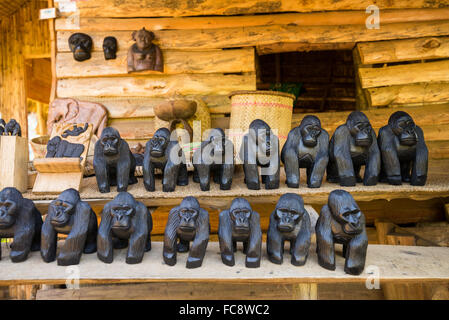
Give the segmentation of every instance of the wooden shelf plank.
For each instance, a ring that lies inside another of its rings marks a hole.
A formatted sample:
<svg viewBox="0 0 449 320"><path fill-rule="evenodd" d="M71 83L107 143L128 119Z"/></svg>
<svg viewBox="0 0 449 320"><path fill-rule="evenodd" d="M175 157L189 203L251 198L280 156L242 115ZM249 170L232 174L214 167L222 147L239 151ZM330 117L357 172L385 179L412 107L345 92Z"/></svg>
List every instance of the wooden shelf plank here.
<svg viewBox="0 0 449 320"><path fill-rule="evenodd" d="M341 254L341 245L336 245L336 271L330 271L318 266L314 243L311 247L307 263L301 267L297 267L290 264L290 257L287 250L282 265L273 264L267 259L266 254L265 243L262 249L263 255L260 268L253 269L245 267L245 257L241 251L241 245L235 255L235 267L228 267L223 264L220 257L218 242L209 242L202 267L188 270L185 266L188 254L177 254L177 265L172 267L165 265L162 258L163 242L152 242L152 251L145 253L142 263L134 265L125 264L127 249L114 250L114 260L112 264L105 264L98 259L96 254L83 254L79 266L80 283L117 283L181 281L201 282L205 281L249 283L261 282L278 283L328 283L365 282L371 275L369 266L376 266L379 271L381 282L432 281L440 281L449 282L449 247L429 247L369 245L367 254L365 271L359 276L344 274L344 259ZM48 263L43 262L39 252L32 252L26 261L21 263L12 263L8 257L9 251L3 243L2 258L2 272L0 276L0 285L29 284L65 284L68 275L66 267L58 266L56 262Z"/></svg>

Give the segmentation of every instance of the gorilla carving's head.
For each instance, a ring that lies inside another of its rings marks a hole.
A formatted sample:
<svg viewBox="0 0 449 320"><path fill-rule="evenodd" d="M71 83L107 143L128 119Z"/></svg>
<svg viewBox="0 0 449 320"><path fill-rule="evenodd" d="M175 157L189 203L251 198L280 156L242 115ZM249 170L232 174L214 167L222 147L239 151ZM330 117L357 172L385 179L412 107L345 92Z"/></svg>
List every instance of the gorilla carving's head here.
<svg viewBox="0 0 449 320"><path fill-rule="evenodd" d="M24 200L21 193L17 189L10 187L8 187L3 189L0 193L0 229L7 229L11 227L15 224L17 217L18 213L18 209L22 204Z"/></svg>
<svg viewBox="0 0 449 320"><path fill-rule="evenodd" d="M49 207L49 214L51 224L55 227L63 227L67 225L75 212L76 205L80 200L79 192L72 188L66 190L62 192L56 200L52 201Z"/></svg>
<svg viewBox="0 0 449 320"><path fill-rule="evenodd" d="M394 134L398 137L401 145L410 146L416 145L418 138L416 132L416 126L413 120L409 114L405 112L401 111L397 111L390 116L388 124L392 130Z"/></svg>
<svg viewBox="0 0 449 320"><path fill-rule="evenodd" d="M111 211L110 213L112 217L111 228L113 230L129 230L131 227L131 223L132 219L135 214L136 202L133 196L127 192L120 192L114 199L111 206Z"/></svg>
<svg viewBox="0 0 449 320"><path fill-rule="evenodd" d="M362 212L353 198L347 191L341 190L335 190L330 193L328 200L328 205L333 217L342 227L343 232L349 235L354 235L359 234L363 231L362 216Z"/></svg>
<svg viewBox="0 0 449 320"><path fill-rule="evenodd" d="M76 33L71 35L68 41L70 50L73 52L74 59L77 61L84 61L90 59L91 57L92 43L93 45L92 39L89 35L82 33Z"/></svg>
<svg viewBox="0 0 449 320"><path fill-rule="evenodd" d="M294 230L296 226L301 220L305 212L304 203L302 197L296 194L290 193L286 193L280 197L275 209L275 218L278 222L277 227L280 232L290 232Z"/></svg>
<svg viewBox="0 0 449 320"><path fill-rule="evenodd" d="M249 234L250 230L250 218L252 213L252 209L249 203L246 199L242 198L237 198L232 201L230 208L230 216L233 226L233 230L237 233L245 234Z"/></svg>
<svg viewBox="0 0 449 320"><path fill-rule="evenodd" d="M197 227L196 222L200 213L200 206L198 200L191 196L187 196L189 197L184 198L181 203L178 209L178 213L180 220L180 222L178 227L181 231L185 232L190 233L195 231Z"/></svg>
<svg viewBox="0 0 449 320"><path fill-rule="evenodd" d="M321 123L319 119L315 116L309 115L305 117L304 117L299 127L300 129L301 135L303 142L303 144L307 147L314 148L317 144L318 138L321 133Z"/></svg>
<svg viewBox="0 0 449 320"><path fill-rule="evenodd" d="M159 128L154 134L151 140L150 141L150 155L153 157L157 158L161 157L165 155L165 152L169 142L170 142L170 131L166 128Z"/></svg>
<svg viewBox="0 0 449 320"><path fill-rule="evenodd" d="M367 117L363 112L357 111L353 111L347 118L346 124L352 136L355 140L355 145L363 147L367 147L371 145L373 141L372 134L372 128L370 123Z"/></svg>

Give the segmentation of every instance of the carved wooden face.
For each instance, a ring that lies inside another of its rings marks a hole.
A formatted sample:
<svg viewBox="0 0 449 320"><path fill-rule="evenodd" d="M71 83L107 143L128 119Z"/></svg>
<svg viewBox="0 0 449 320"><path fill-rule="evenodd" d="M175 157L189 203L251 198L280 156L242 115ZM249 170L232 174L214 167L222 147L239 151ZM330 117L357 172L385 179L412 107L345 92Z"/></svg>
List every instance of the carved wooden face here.
<svg viewBox="0 0 449 320"><path fill-rule="evenodd" d="M393 133L399 138L401 145L412 146L416 145L417 141L417 135L415 130L416 126L412 118L407 114L398 117L391 123Z"/></svg>
<svg viewBox="0 0 449 320"><path fill-rule="evenodd" d="M117 41L115 37L106 37L104 40L103 44L103 48L104 54L106 60L112 59L116 59L117 43Z"/></svg>
<svg viewBox="0 0 449 320"><path fill-rule="evenodd" d="M73 53L75 61L84 61L90 59L91 56L92 44L93 43L91 38L89 35L82 33L76 33L72 35L71 35L68 41L70 49Z"/></svg>
<svg viewBox="0 0 449 320"><path fill-rule="evenodd" d="M133 39L134 41L135 39L137 48L141 51L150 48L154 39L154 34L150 31L144 29L144 28L142 29L134 32L133 35Z"/></svg>
<svg viewBox="0 0 449 320"><path fill-rule="evenodd" d="M370 123L368 119L364 113L357 111L353 111L348 117L346 124L351 134L354 137L356 146L366 147L371 145L373 140L372 135L372 128Z"/></svg>

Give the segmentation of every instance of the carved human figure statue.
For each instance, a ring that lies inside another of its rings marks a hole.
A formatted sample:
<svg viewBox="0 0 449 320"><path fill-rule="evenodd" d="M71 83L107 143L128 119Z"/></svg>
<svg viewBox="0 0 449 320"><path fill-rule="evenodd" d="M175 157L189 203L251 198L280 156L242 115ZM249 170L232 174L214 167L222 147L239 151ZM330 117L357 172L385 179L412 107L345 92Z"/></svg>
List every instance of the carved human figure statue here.
<svg viewBox="0 0 449 320"><path fill-rule="evenodd" d="M163 60L162 53L159 47L152 43L155 37L153 32L149 31L144 28L140 30L132 32L132 39L137 42L131 46L128 52L127 64L128 72L142 71L147 70L152 70L156 71L163 72Z"/></svg>

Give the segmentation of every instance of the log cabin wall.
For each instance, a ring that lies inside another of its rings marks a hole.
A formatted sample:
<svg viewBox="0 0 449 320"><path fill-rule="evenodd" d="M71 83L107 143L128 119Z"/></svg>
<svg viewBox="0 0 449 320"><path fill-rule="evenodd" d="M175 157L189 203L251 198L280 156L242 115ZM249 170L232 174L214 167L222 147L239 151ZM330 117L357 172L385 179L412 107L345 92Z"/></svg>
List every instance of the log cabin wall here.
<svg viewBox="0 0 449 320"><path fill-rule="evenodd" d="M50 57L50 45L48 27L48 21L39 21L39 9L47 7L47 1L24 1L22 6L4 16L0 16L0 64L1 68L0 83L0 111L3 119L7 121L12 118L16 119L21 125L23 135L27 136L27 105L26 98L25 59L43 58Z"/></svg>
<svg viewBox="0 0 449 320"><path fill-rule="evenodd" d="M443 86L443 92L435 99L430 91L426 91L418 103L402 99L390 100L383 98L382 103L372 102L375 96L372 92L387 85L400 86L408 80L372 82L362 69L366 67L375 73L375 68L380 62L368 62L356 59L360 56L360 46L371 43L375 52L377 44L391 41L427 38L435 38L444 43L449 33L449 1L402 0L398 1L380 0L375 3L381 10L381 29L367 29L365 23L367 16L366 9L373 1L333 0L305 2L291 0L255 1L217 0L163 2L154 0L138 1L97 0L77 2L77 12L65 14L55 21L56 39L56 55L55 64L57 81L55 93L57 97L71 97L104 103L109 112L109 125L117 128L130 143L145 142L155 132L153 107L176 93L203 98L208 106L212 116L212 126L227 128L229 124L230 102L227 96L233 90L255 90L258 77L258 55L297 51L324 50L354 50L354 73L356 88L357 108L366 111L376 129L386 124L393 110L384 107L400 106L406 108L424 129L433 158L449 158L449 132L431 125L438 124L444 128L449 125L449 110L447 105L427 105L447 100L447 61L421 68L411 67L410 72L422 71L428 74L411 80L412 85L424 82L432 82L438 68L445 68L446 72L438 72L438 86ZM126 56L128 48L134 43L130 33L143 27L155 31L156 43L162 48L166 71L162 74L128 74L126 70ZM94 45L92 59L81 63L74 60L68 46L68 38L75 32L83 32L91 35ZM326 112L319 114L324 126L331 132L346 119L347 113ZM116 60L104 60L102 49L103 39L107 36L117 37L119 48ZM297 125L305 114L294 114L293 125ZM449 55L444 51L433 58L447 59ZM396 74L393 68L390 74Z"/></svg>

